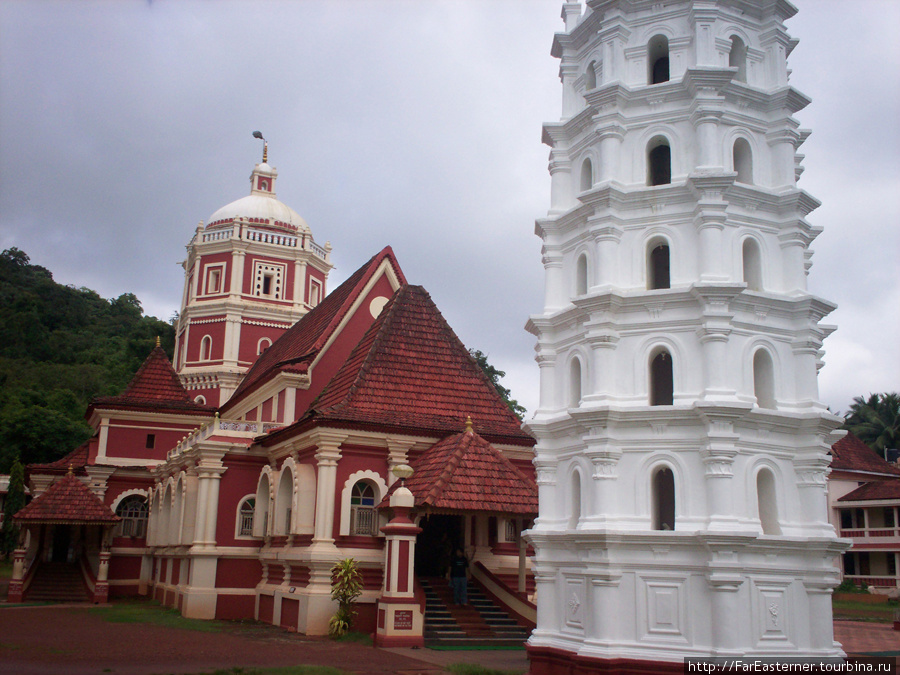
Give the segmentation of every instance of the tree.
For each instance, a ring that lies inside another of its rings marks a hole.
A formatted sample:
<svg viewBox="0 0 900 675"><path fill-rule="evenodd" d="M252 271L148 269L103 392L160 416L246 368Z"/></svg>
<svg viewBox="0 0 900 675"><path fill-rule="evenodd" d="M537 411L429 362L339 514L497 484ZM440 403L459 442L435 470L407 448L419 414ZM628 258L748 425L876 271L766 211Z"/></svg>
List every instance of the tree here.
<svg viewBox="0 0 900 675"><path fill-rule="evenodd" d="M522 421L526 412L526 408L518 403L516 400L511 398L511 391L500 384L500 379L506 376L505 371L498 370L487 361L487 356L479 350L473 349L469 349L470 354L491 382L501 397L513 413Z"/></svg>
<svg viewBox="0 0 900 675"><path fill-rule="evenodd" d="M19 528L13 521L13 515L23 508L25 504L24 475L24 466L16 459L11 466L10 479L4 508L2 529L0 527L0 552L7 560L18 544Z"/></svg>
<svg viewBox="0 0 900 675"><path fill-rule="evenodd" d="M850 410L846 413L843 428L852 433L874 450L887 459L887 450L900 448L900 395L893 393L870 394L868 400L860 396L854 398Z"/></svg>

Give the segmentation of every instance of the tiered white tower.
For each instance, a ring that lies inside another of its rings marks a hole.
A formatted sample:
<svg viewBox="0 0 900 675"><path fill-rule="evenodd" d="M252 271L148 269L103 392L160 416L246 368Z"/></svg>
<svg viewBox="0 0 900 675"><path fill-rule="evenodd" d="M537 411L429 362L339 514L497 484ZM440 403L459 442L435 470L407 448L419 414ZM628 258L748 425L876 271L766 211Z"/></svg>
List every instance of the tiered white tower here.
<svg viewBox="0 0 900 675"><path fill-rule="evenodd" d="M530 535L536 550L538 624L529 643L533 674L562 672L576 660L583 672L616 670L619 664L654 671L690 656L745 655L840 656L833 638L830 596L838 574L831 561L845 547L828 522L825 488L831 433L840 423L818 399L817 377L824 339L834 328L818 324L835 306L806 292L806 278L817 229L804 219L819 203L795 185L802 170L797 149L808 135L791 116L810 102L788 83L787 57L797 44L783 24L797 10L786 0L590 0L563 4L565 32L555 35L552 54L561 60L563 119L544 126L544 140L551 148L552 209L535 227L543 242L546 289L544 311L530 319L541 373L541 404L530 426L538 439L536 461L541 513Z"/></svg>

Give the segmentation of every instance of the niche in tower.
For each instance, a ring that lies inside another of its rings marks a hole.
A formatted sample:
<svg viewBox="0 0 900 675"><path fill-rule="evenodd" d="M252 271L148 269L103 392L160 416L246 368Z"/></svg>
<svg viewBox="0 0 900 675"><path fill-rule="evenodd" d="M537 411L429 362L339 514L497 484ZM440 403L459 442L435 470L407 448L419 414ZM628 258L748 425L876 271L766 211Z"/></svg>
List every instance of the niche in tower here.
<svg viewBox="0 0 900 675"><path fill-rule="evenodd" d="M667 82L670 78L669 59L669 44L666 35L657 35L652 38L648 44L648 81L650 85Z"/></svg>
<svg viewBox="0 0 900 675"><path fill-rule="evenodd" d="M670 276L670 252L667 242L659 240L654 240L648 245L647 262L647 286L648 290L667 289L671 287Z"/></svg>
<svg viewBox="0 0 900 675"><path fill-rule="evenodd" d="M752 151L747 140L743 138L738 138L735 142L733 148L733 166L734 170L737 174L737 182L753 185Z"/></svg>
<svg viewBox="0 0 900 675"><path fill-rule="evenodd" d="M664 348L654 356L650 363L649 384L650 391L649 402L651 406L673 405L674 399L673 367L671 356Z"/></svg>
<svg viewBox="0 0 900 675"><path fill-rule="evenodd" d="M652 528L658 531L675 530L675 492L674 475L670 467L662 466L655 471L652 478Z"/></svg>
<svg viewBox="0 0 900 675"><path fill-rule="evenodd" d="M671 152L668 140L662 136L657 136L649 142L647 149L647 185L652 186L671 184Z"/></svg>
<svg viewBox="0 0 900 675"><path fill-rule="evenodd" d="M740 37L735 35L731 37L731 48L729 54L729 67L733 67L738 69L734 77L735 81L746 82L746 59L747 49Z"/></svg>

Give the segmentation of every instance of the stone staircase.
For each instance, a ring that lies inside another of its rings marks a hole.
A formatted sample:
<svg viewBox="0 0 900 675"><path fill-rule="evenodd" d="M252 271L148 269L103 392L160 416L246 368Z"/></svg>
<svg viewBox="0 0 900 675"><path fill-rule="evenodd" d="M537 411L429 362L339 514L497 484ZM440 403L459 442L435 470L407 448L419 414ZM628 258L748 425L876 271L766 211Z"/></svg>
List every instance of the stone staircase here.
<svg viewBox="0 0 900 675"><path fill-rule="evenodd" d="M523 646L531 631L521 626L503 609L494 604L484 593L479 586L470 580L468 584L468 605L458 606L452 604L452 591L447 580L443 578L418 578L425 594L426 602L424 621L424 637L426 646L454 646L465 647L488 646Z"/></svg>
<svg viewBox="0 0 900 675"><path fill-rule="evenodd" d="M51 562L45 562L40 564L23 600L30 602L88 602L89 600L82 573L78 564Z"/></svg>

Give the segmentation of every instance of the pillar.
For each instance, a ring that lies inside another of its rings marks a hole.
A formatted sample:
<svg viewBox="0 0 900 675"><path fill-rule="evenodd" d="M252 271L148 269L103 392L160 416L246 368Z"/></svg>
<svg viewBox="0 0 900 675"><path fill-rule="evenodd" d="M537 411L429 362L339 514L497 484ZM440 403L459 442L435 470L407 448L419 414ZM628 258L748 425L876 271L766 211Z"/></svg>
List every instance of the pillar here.
<svg viewBox="0 0 900 675"><path fill-rule="evenodd" d="M409 519L409 513L415 504L415 498L408 488L401 486L392 495L390 502L394 515L391 521L381 529L385 536L385 556L383 589L377 603L377 625L374 643L376 647L424 647L423 629L424 625L424 614L422 606L415 599L414 576L415 542L416 536L422 530Z"/></svg>

